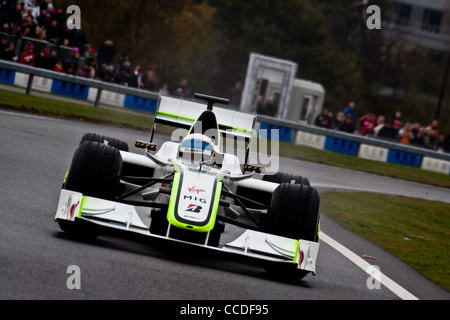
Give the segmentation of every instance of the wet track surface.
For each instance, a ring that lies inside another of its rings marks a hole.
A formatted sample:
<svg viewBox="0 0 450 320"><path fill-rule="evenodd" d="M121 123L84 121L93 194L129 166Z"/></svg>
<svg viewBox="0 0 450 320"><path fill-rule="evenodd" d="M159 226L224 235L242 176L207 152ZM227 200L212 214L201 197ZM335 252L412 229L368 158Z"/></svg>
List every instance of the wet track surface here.
<svg viewBox="0 0 450 320"><path fill-rule="evenodd" d="M87 132L95 132L127 141L133 151L134 139L147 139L150 133L0 111L0 299L159 299L206 300L210 299L249 300L356 299L370 300L383 299L399 299L399 296L386 287L371 289L367 286L369 275L334 248L322 240L318 260L317 274L295 283L285 283L268 277L261 266L239 261L232 261L198 251L159 243L151 243L102 235L96 241L85 242L74 239L62 232L53 220L63 178L82 135ZM283 171L297 173L310 178L312 184L322 191L330 187L363 188L378 192L382 191L429 198L450 198L449 190L293 160L281 159L280 166ZM450 294L429 281L417 272L375 245L349 232L322 214L321 229L326 235L344 245L358 256L367 255L378 258L369 262L377 265L384 274L419 299L450 299ZM72 265L79 266L81 274L81 290L71 290L67 288L68 268Z"/></svg>

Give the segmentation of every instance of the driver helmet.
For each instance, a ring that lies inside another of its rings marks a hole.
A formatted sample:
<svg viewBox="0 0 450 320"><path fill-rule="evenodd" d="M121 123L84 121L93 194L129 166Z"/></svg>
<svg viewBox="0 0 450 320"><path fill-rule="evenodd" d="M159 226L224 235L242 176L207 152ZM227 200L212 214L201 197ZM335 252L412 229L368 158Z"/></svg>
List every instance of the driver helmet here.
<svg viewBox="0 0 450 320"><path fill-rule="evenodd" d="M212 164L215 153L215 148L213 143L211 139L205 135L199 134L190 134L182 140L180 144L179 155L182 160L189 163L194 164L206 163L207 164Z"/></svg>

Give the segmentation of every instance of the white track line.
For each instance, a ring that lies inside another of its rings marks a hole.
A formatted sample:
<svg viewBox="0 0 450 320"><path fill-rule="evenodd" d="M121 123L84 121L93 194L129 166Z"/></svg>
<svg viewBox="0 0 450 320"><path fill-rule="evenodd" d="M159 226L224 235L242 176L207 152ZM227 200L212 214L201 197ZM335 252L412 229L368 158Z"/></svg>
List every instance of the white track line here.
<svg viewBox="0 0 450 320"><path fill-rule="evenodd" d="M369 274L369 270L373 270L370 264L360 257L336 241L325 234L321 230L320 235L320 239L332 247L343 255L371 276L376 276ZM380 272L378 281L387 288L399 297L404 300L418 300L418 298L413 295L384 274Z"/></svg>
<svg viewBox="0 0 450 320"><path fill-rule="evenodd" d="M37 119L48 120L52 121L55 120L54 118L46 117L45 116L33 115L25 113L10 111L8 111L0 110L0 114L5 114L22 117L33 118Z"/></svg>

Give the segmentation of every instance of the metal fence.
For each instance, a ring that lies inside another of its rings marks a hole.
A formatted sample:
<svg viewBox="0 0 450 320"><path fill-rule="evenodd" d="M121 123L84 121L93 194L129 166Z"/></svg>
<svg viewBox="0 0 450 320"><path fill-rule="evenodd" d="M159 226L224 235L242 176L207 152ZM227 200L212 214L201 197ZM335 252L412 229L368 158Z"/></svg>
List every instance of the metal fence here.
<svg viewBox="0 0 450 320"><path fill-rule="evenodd" d="M12 35L5 33L0 33L0 42L7 36L14 45L15 51L15 56L18 58L21 52L25 51L28 45L31 44L34 46L34 52L37 57L43 49L47 49L49 53L54 50L56 50L58 60L62 63L67 60L71 60L73 57L76 50L74 47L70 47L62 45L59 45L35 38L25 37L20 37L16 35ZM82 68L85 60L83 56L80 55L77 59L78 61L78 68L75 72ZM88 51L91 46L87 44L84 51Z"/></svg>
<svg viewBox="0 0 450 320"><path fill-rule="evenodd" d="M395 141L391 141L385 139L368 137L360 135L342 132L313 126L297 123L293 121L283 120L261 115L257 117L258 122L265 123L276 127L293 129L293 132L299 131L321 136L343 140L353 142L357 144L365 144L376 147L411 153L443 160L450 161L450 153L443 153L432 150L399 143Z"/></svg>
<svg viewBox="0 0 450 320"><path fill-rule="evenodd" d="M38 68L33 67L26 65L8 61L0 60L0 70L8 70L14 72L24 73L29 75L27 88L26 89L26 93L30 93L32 89L34 76L55 80L74 85L97 89L97 97L94 104L95 106L99 105L101 93L105 90L153 100L158 100L159 95L153 92L148 91L124 86L112 83L86 78L76 76Z"/></svg>

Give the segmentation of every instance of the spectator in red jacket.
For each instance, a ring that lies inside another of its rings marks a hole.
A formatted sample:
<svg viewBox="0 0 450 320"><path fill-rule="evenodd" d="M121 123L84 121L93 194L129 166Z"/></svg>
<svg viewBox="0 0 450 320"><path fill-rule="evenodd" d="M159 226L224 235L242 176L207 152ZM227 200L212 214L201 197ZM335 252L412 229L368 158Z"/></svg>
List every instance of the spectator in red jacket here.
<svg viewBox="0 0 450 320"><path fill-rule="evenodd" d="M32 66L34 66L35 60L34 47L31 43L27 46L27 50L22 52L19 57L19 63L26 64Z"/></svg>
<svg viewBox="0 0 450 320"><path fill-rule="evenodd" d="M377 121L376 116L372 113L368 113L359 119L360 125L361 123L360 133L363 135L374 135L374 129L377 125Z"/></svg>

